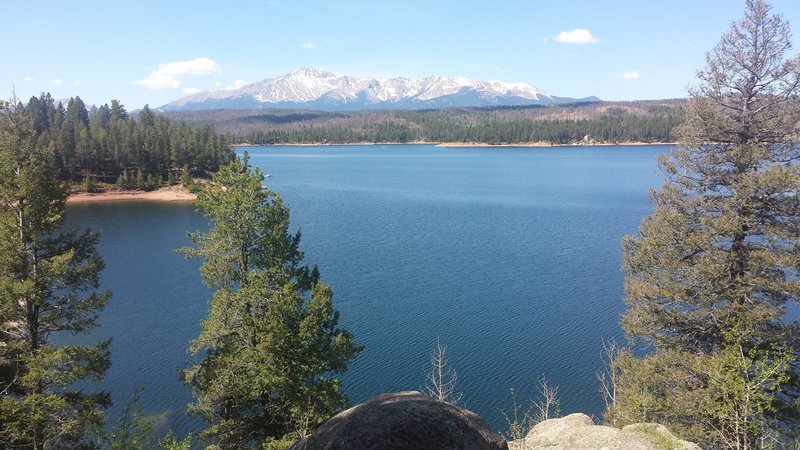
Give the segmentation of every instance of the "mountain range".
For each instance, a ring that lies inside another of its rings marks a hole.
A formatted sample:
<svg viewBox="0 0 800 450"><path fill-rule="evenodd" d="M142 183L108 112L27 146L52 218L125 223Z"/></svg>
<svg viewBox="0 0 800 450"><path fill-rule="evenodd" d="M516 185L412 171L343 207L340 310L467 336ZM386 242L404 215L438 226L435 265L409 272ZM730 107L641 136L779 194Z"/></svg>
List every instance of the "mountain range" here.
<svg viewBox="0 0 800 450"><path fill-rule="evenodd" d="M601 101L595 96L580 99L554 96L530 84L498 81L483 81L460 77L431 76L416 80L401 77L389 78L366 78L335 74L320 68L299 68L281 77L267 79L247 85L237 89L200 92L183 97L157 108L162 111L225 109L311 109L331 111L369 109L430 109L454 107L508 106L563 104Z"/></svg>

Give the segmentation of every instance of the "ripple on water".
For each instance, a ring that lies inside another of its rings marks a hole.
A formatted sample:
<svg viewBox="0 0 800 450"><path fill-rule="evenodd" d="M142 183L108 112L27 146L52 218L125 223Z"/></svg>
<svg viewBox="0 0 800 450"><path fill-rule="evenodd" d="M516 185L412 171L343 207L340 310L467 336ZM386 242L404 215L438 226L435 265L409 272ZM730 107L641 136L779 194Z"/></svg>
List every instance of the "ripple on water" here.
<svg viewBox="0 0 800 450"><path fill-rule="evenodd" d="M661 183L654 156L664 148L441 149L429 146L248 148L252 163L271 175L267 182L291 206L293 227L302 230L307 262L318 265L325 281L332 285L342 322L365 348L342 379L351 400L357 402L380 392L422 388L437 336L447 347L451 365L457 370L465 404L498 429L506 426L500 411L510 409L509 389L515 387L522 402L534 396L536 379L545 376L560 389L562 411L598 414L602 407L594 375L600 364L601 340L619 336L618 316L623 307L619 241L624 234L635 232L643 216L650 212L646 191ZM102 327L85 340L113 336L112 365L104 385L117 400L110 416L117 414L141 379L147 383L141 399L146 413L165 413L164 428L173 428L180 435L200 427L198 419L183 415L192 395L178 379L177 369L188 364L187 341L196 337L210 297L197 272L197 263L173 254L172 249L189 244L184 232L207 227L204 219L189 205L129 204L69 205L68 222L103 229L100 251L108 265L102 276L103 287L114 290L112 302L101 317Z"/></svg>

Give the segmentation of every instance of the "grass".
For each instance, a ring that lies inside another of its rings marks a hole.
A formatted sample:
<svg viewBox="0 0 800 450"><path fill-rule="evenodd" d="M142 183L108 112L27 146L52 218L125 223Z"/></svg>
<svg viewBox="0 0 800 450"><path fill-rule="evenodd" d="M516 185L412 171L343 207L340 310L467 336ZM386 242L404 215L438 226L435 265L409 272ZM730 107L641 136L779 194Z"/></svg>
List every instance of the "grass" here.
<svg viewBox="0 0 800 450"><path fill-rule="evenodd" d="M662 450L674 450L683 448L678 439L672 436L665 434L654 428L643 425L630 428L630 431L638 432L645 435L649 438Z"/></svg>

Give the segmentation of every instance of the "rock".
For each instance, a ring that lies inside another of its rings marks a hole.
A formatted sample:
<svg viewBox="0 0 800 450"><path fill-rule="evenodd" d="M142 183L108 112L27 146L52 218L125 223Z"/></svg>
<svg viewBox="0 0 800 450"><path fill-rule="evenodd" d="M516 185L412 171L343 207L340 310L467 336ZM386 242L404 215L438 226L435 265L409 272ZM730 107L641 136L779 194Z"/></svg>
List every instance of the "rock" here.
<svg viewBox="0 0 800 450"><path fill-rule="evenodd" d="M506 441L491 430L482 418L472 412L429 398L415 391L379 395L338 414L323 425L313 434L291 445L288 449L295 450L323 449L327 450L394 449L439 449L492 450L508 448Z"/></svg>
<svg viewBox="0 0 800 450"><path fill-rule="evenodd" d="M576 413L562 418L546 420L534 426L525 438L509 442L510 450L546 449L550 450L569 449L623 449L660 450L666 448L675 449L700 450L700 447L695 444L677 439L665 426L656 424L637 424L629 425L622 429L605 426L595 425L590 417L584 414Z"/></svg>

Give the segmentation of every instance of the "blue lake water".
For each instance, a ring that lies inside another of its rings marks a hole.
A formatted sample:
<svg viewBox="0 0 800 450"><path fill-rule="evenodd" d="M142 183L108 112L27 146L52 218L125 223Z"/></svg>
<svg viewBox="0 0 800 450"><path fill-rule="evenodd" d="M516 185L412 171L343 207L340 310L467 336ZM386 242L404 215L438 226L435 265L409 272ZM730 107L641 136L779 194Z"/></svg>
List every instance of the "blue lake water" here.
<svg viewBox="0 0 800 450"><path fill-rule="evenodd" d="M663 177L656 167L656 155L668 151L667 147L449 148L420 145L377 146L250 147L251 163L270 175L265 182L291 206L293 226L302 230L306 262L318 265L324 281L332 285L342 322L365 348L344 377L344 388L354 403L378 393L422 388L437 336L446 345L451 366L458 372L464 405L484 417L496 430L506 429L501 411L511 408L510 388L515 388L522 402L534 397L536 380L544 375L558 388L562 413L581 411L600 416L603 404L594 374L601 368L602 341L622 337L617 318L623 310L623 275L620 270L620 238L636 231L642 218L652 210L647 197L648 189L659 186ZM140 382L146 382L141 404L147 413L165 413L162 429L174 429L180 435L198 427L200 422L183 414L192 394L178 379L177 368L186 365L188 341L196 336L210 297L197 272L198 262L185 260L171 250L188 244L186 231L206 228L206 222L190 205L137 202L68 206L68 223L103 230L99 249L106 262L101 284L115 293L91 339L112 336L112 364L104 384L118 404L108 414L113 418Z"/></svg>

